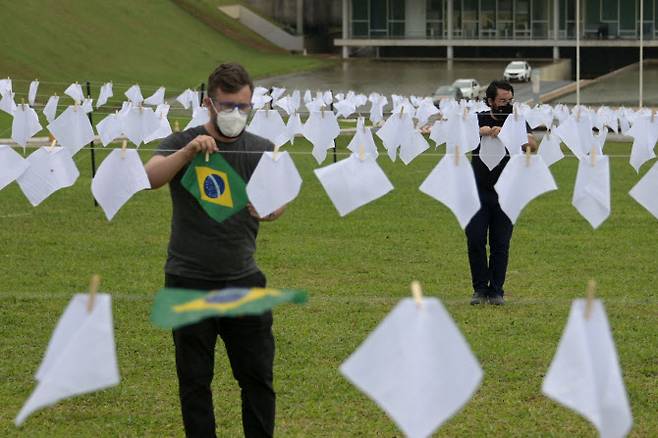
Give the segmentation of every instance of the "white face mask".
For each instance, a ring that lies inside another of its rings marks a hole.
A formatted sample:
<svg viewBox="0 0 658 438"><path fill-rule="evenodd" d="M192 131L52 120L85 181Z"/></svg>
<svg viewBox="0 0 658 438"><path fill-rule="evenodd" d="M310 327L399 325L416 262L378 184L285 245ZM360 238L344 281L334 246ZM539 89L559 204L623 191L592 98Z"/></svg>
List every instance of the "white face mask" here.
<svg viewBox="0 0 658 438"><path fill-rule="evenodd" d="M221 134L227 137L236 137L240 135L245 128L248 115L241 113L236 107L230 112L218 112L216 118L216 124Z"/></svg>

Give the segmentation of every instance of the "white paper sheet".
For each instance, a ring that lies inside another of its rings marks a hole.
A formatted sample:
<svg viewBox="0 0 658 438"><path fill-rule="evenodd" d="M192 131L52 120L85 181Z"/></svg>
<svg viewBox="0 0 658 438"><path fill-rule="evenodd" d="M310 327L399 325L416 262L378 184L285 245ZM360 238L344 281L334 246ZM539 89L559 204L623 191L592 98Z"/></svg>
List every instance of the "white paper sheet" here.
<svg viewBox="0 0 658 438"><path fill-rule="evenodd" d="M184 130L203 125L209 121L210 119L208 108L204 107L196 107L193 111L193 116L189 123L185 126Z"/></svg>
<svg viewBox="0 0 658 438"><path fill-rule="evenodd" d="M116 112L112 114L110 114L97 123L96 128L101 140L103 146L107 146L109 144L114 140L122 135L123 131L121 119L117 116Z"/></svg>
<svg viewBox="0 0 658 438"><path fill-rule="evenodd" d="M593 162L590 156L580 160L572 200L572 204L579 212L591 225L595 230L609 215L611 210L610 201L610 177L609 160L607 156L595 156Z"/></svg>
<svg viewBox="0 0 658 438"><path fill-rule="evenodd" d="M130 87L124 94L129 100L129 101L135 105L137 105L144 101L139 85L135 84Z"/></svg>
<svg viewBox="0 0 658 438"><path fill-rule="evenodd" d="M28 156L27 159L29 166L21 176L17 178L17 182L28 199L33 206L37 206L52 194L59 189L72 186L79 176L79 172L72 158L70 153L66 148L56 147L51 149L43 147L37 150Z"/></svg>
<svg viewBox="0 0 658 438"><path fill-rule="evenodd" d="M602 438L621 438L628 434L632 426L632 416L614 343L604 307L600 300L594 300L590 319L585 318L586 299L578 299L573 302L566 327L559 343L556 354L544 379L541 391L553 400L583 416L595 426Z"/></svg>
<svg viewBox="0 0 658 438"><path fill-rule="evenodd" d="M96 109L106 104L109 98L113 96L113 85L110 81L101 86L98 98L96 102Z"/></svg>
<svg viewBox="0 0 658 438"><path fill-rule="evenodd" d="M364 152L376 158L379 154L370 127L365 127L365 121L364 117L358 117L355 133L347 147L347 149L359 155L361 145Z"/></svg>
<svg viewBox="0 0 658 438"><path fill-rule="evenodd" d="M163 103L156 108L155 113L159 121L159 127L152 133L148 135L144 138L144 143L149 143L155 140L165 138L173 132L169 121L168 120L167 115L170 109L170 105Z"/></svg>
<svg viewBox="0 0 658 438"><path fill-rule="evenodd" d="M547 131L542 140L539 146L538 154L542 157L547 166L551 167L550 166L565 157L560 147L560 140L558 136L552 132L552 129Z"/></svg>
<svg viewBox="0 0 658 438"><path fill-rule="evenodd" d="M27 104L20 104L17 108L13 115L11 138L17 143L22 146L25 147L29 139L31 138L43 128L39 122L38 116L34 110Z"/></svg>
<svg viewBox="0 0 658 438"><path fill-rule="evenodd" d="M13 114L17 107L14 100L14 94L10 91L5 91L5 93L1 94L0 101L0 109L10 115L14 115Z"/></svg>
<svg viewBox="0 0 658 438"><path fill-rule="evenodd" d="M14 420L16 425L20 426L28 416L37 410L56 403L61 400L72 396L91 392L117 385L120 380L114 340L110 294L96 294L94 307L89 314L86 309L88 294L76 294L69 303L56 328L50 341L43 361L36 376L38 384Z"/></svg>
<svg viewBox="0 0 658 438"><path fill-rule="evenodd" d="M159 87L152 95L145 99L143 103L147 105L151 105L156 106L160 105L164 103L165 89L165 87Z"/></svg>
<svg viewBox="0 0 658 438"><path fill-rule="evenodd" d="M413 438L428 437L442 424L458 412L470 399L480 384L483 374L478 362L461 333L439 300L435 298L422 299L422 307L418 308L413 300L408 298L400 301L397 305L349 358L340 367L340 372L353 384L377 403L397 425L406 436Z"/></svg>
<svg viewBox="0 0 658 438"><path fill-rule="evenodd" d="M87 116L80 106L70 106L46 127L57 140L59 144L68 149L72 156L94 139L94 134L92 126Z"/></svg>
<svg viewBox="0 0 658 438"><path fill-rule="evenodd" d="M99 167L91 185L92 193L105 213L107 218L110 222L120 208L136 193L142 190L151 188L150 183L137 149L125 149L123 158L121 149L114 149L103 161Z"/></svg>
<svg viewBox="0 0 658 438"><path fill-rule="evenodd" d="M480 143L479 156L481 160L487 167L490 170L496 167L506 155L507 152L505 146L498 137L486 136L482 136Z"/></svg>
<svg viewBox="0 0 658 438"><path fill-rule="evenodd" d="M255 112L251 121L246 130L254 134L269 140L277 147L280 147L286 143L290 138L288 130L279 113L278 110L273 110L263 109L255 111Z"/></svg>
<svg viewBox="0 0 658 438"><path fill-rule="evenodd" d="M463 154L456 158L454 154L446 154L419 187L420 191L434 198L448 207L456 217L462 229L466 227L472 218L481 207L474 174L470 161Z"/></svg>
<svg viewBox="0 0 658 438"><path fill-rule="evenodd" d="M398 112L393 114L387 119L382 127L376 132L376 136L381 139L389 157L394 162L397 156L397 149L404 144L411 144L415 130L410 113L402 113Z"/></svg>
<svg viewBox="0 0 658 438"><path fill-rule="evenodd" d="M445 129L447 139L446 144L446 153L455 153L458 145L460 153L466 153L476 149L480 142L478 119L476 114L469 113L464 116L462 108L457 111L449 114Z"/></svg>
<svg viewBox="0 0 658 438"><path fill-rule="evenodd" d="M594 141L592 130L592 124L590 119L585 114L581 114L579 121L576 121L576 117L572 116L560 122L559 126L554 129L554 133L558 135L565 144L577 158L582 159L591 151L591 146Z"/></svg>
<svg viewBox="0 0 658 438"><path fill-rule="evenodd" d="M28 92L28 101L30 106L34 106L37 94L39 84L39 80L35 80L30 83L30 84Z"/></svg>
<svg viewBox="0 0 658 438"><path fill-rule="evenodd" d="M15 180L26 171L29 166L29 162L21 156L8 145L0 145L0 191Z"/></svg>
<svg viewBox="0 0 658 438"><path fill-rule="evenodd" d="M316 111L311 113L303 127L303 136L313 144L313 148L312 153L318 164L322 163L326 157L327 149L334 147L334 140L340 133L340 129L335 114L331 111Z"/></svg>
<svg viewBox="0 0 658 438"><path fill-rule="evenodd" d="M70 96L73 100L79 104L84 100L84 96L81 85L77 82L70 85L67 88L64 92L66 95Z"/></svg>
<svg viewBox="0 0 658 438"><path fill-rule="evenodd" d="M46 118L50 124L55 118L59 99L59 96L53 95L48 100L42 111Z"/></svg>
<svg viewBox="0 0 658 438"><path fill-rule="evenodd" d="M302 180L288 152L279 152L275 161L273 152L264 152L246 187L249 200L254 207L259 216L264 217L295 199L300 191Z"/></svg>
<svg viewBox="0 0 658 438"><path fill-rule="evenodd" d="M393 186L373 157L367 155L363 161L358 158L358 154L354 154L349 157L325 167L313 170L338 212L340 216L344 216L356 209L385 195L392 190Z"/></svg>
<svg viewBox="0 0 658 438"><path fill-rule="evenodd" d="M497 137L505 146L509 152L510 155L522 154L522 146L528 143L528 136L525 118L521 115L517 113L508 115Z"/></svg>
<svg viewBox="0 0 658 438"><path fill-rule="evenodd" d="M501 208L511 221L515 223L522 210L530 201L544 193L558 189L550 171L539 155L531 155L530 160L530 165L527 164L527 159L526 155L512 155L494 187L498 195Z"/></svg>
<svg viewBox="0 0 658 438"><path fill-rule="evenodd" d="M651 168L631 190L630 189L629 195L645 208L658 220L658 196L655 195L658 193L658 161Z"/></svg>
<svg viewBox="0 0 658 438"><path fill-rule="evenodd" d="M121 119L123 132L128 139L137 146L138 146L148 137L160 128L160 119L154 112L152 108L138 106L140 107L132 107L126 116Z"/></svg>

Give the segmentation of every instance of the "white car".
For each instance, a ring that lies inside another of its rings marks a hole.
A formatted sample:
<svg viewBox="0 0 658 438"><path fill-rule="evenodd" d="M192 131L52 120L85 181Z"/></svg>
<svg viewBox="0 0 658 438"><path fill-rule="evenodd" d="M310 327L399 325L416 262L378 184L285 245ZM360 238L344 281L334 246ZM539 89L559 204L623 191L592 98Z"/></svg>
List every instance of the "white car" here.
<svg viewBox="0 0 658 438"><path fill-rule="evenodd" d="M527 82L530 81L532 69L526 61L513 61L508 64L504 71L503 76L505 80L512 81L514 80Z"/></svg>
<svg viewBox="0 0 658 438"><path fill-rule="evenodd" d="M477 80L473 79L457 79L452 85L460 89L464 99L473 99L479 97L483 89L480 85Z"/></svg>

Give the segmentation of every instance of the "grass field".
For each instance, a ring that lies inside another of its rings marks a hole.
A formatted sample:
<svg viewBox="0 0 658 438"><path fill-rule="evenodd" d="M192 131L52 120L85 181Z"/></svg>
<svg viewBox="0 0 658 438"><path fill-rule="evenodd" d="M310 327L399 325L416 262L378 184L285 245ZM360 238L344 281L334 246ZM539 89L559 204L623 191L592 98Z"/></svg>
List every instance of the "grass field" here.
<svg viewBox="0 0 658 438"><path fill-rule="evenodd" d="M301 193L279 221L261 225L256 259L273 287L303 287L310 292L310 301L304 306L282 306L275 311L277 416L277 436L307 437L402 436L385 414L341 377L336 368L360 344L401 298L408 297L410 280L421 280L426 294L441 299L470 344L485 373L482 385L468 405L439 430L438 436L592 436L597 436L592 425L541 395L541 382L557 347L573 298L582 297L589 277L598 280L598 296L604 300L615 339L634 416L633 437L649 437L658 434L658 370L656 334L658 309L657 220L626 194L639 178L624 158L612 158L612 216L595 232L570 204L577 162L569 157L551 167L560 190L544 195L525 208L515 227L508 275L506 307L469 307L470 281L464 235L450 211L417 189L440 157L426 153L407 166L382 156L379 161L396 188L389 195L340 219L311 170L318 166L309 154L293 155L304 181ZM152 326L148 320L153 294L162 284L170 215L168 189L138 193L108 224L100 209L92 206L88 150L75 156L82 174L75 186L59 191L37 208L32 208L14 183L0 193L0 317L4 334L0 349L0 436L154 436L182 436L171 335ZM85 290L92 272L102 275L102 290L112 293L116 343L122 380L118 387L61 402L30 417L20 433L11 421L35 386L33 378L54 327L72 294ZM220 343L213 386L219 437L241 436L239 394ZM629 144L609 144L605 151L611 155L629 154ZM291 151L311 151L307 142L298 139ZM350 138L340 137L339 153Z"/></svg>

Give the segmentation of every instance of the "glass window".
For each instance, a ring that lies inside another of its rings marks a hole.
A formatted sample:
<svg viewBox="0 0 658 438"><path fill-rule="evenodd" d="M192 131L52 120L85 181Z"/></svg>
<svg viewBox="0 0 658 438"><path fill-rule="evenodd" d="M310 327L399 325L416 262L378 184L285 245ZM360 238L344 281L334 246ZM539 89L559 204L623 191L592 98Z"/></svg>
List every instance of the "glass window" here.
<svg viewBox="0 0 658 438"><path fill-rule="evenodd" d="M352 25L352 36L355 37L367 37L368 35L368 30L369 26L367 21L363 22L353 22Z"/></svg>
<svg viewBox="0 0 658 438"><path fill-rule="evenodd" d="M585 19L584 23L587 28L597 27L600 22L601 11L600 10L600 0L587 0L584 5L585 13ZM581 0L581 4L583 3Z"/></svg>
<svg viewBox="0 0 658 438"><path fill-rule="evenodd" d="M609 20L616 21L618 18L618 0L601 0L602 4L602 13L601 15L603 20Z"/></svg>
<svg viewBox="0 0 658 438"><path fill-rule="evenodd" d="M389 19L396 20L405 20L405 0L390 0L390 10Z"/></svg>
<svg viewBox="0 0 658 438"><path fill-rule="evenodd" d="M352 0L352 20L368 20L368 0Z"/></svg>
<svg viewBox="0 0 658 438"><path fill-rule="evenodd" d="M443 37L443 24L444 23L436 21L438 22L428 22L426 28L426 36L429 38L439 38Z"/></svg>
<svg viewBox="0 0 658 438"><path fill-rule="evenodd" d="M534 0L532 7L532 16L533 20L538 21L549 21L549 9L550 3L544 0Z"/></svg>
<svg viewBox="0 0 658 438"><path fill-rule="evenodd" d="M389 35L392 36L404 36L405 34L405 23L403 22L390 22L389 25Z"/></svg>
<svg viewBox="0 0 658 438"><path fill-rule="evenodd" d="M512 19L513 8L513 4L512 0L498 0L498 19L504 21L511 21Z"/></svg>
<svg viewBox="0 0 658 438"><path fill-rule="evenodd" d="M635 18L636 14L635 1L624 3L624 7L620 8L620 28L623 30L635 30Z"/></svg>
<svg viewBox="0 0 658 438"><path fill-rule="evenodd" d="M426 7L427 11L426 12L426 18L428 21L441 20L443 19L443 0L427 0Z"/></svg>

